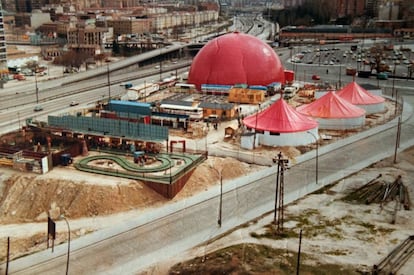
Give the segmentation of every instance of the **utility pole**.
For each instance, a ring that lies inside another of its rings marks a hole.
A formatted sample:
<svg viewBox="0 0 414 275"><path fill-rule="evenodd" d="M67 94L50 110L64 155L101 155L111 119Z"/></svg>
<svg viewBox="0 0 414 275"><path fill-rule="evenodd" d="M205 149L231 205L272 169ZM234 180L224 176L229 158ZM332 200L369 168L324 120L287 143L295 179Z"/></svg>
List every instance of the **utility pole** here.
<svg viewBox="0 0 414 275"><path fill-rule="evenodd" d="M274 163L278 162L277 163L276 185L275 192L275 197L274 220L274 224L276 228L277 233L281 233L283 230L284 214L284 172L286 168L289 161L286 159L282 158L282 154L280 151L276 158L272 158Z"/></svg>

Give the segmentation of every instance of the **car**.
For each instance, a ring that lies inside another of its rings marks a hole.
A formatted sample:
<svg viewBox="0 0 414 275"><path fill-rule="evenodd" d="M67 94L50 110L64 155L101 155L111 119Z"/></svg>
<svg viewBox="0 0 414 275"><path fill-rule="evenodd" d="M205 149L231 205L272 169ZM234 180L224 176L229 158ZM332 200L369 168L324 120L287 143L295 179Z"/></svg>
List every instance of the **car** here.
<svg viewBox="0 0 414 275"><path fill-rule="evenodd" d="M318 75L312 75L312 80L320 80L320 76Z"/></svg>
<svg viewBox="0 0 414 275"><path fill-rule="evenodd" d="M42 109L44 108L40 105L36 105L34 108L35 113L36 112L44 110Z"/></svg>
<svg viewBox="0 0 414 275"><path fill-rule="evenodd" d="M388 78L388 74L384 72L379 72L381 73L377 73L377 79L382 80L387 80Z"/></svg>
<svg viewBox="0 0 414 275"><path fill-rule="evenodd" d="M71 101L70 106L75 106L79 104L77 101Z"/></svg>

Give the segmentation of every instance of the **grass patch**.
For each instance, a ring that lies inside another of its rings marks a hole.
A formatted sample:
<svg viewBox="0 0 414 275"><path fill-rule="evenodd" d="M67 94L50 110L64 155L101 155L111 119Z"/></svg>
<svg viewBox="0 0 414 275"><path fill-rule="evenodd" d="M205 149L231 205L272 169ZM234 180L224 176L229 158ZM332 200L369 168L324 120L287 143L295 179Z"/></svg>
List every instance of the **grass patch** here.
<svg viewBox="0 0 414 275"><path fill-rule="evenodd" d="M297 268L297 260L298 254L294 251L289 251L281 249L275 249L265 245L247 244L240 244L213 252L202 257L198 257L189 261L176 264L170 269L169 274L183 274L187 275L194 274L236 274L240 275L249 274L274 274L287 275L296 274ZM318 262L318 260L304 253L301 253L301 262L299 268L301 274L316 275L324 275L333 274L352 275L361 274L352 267L343 266L332 264L323 264ZM332 255L342 255L346 252L340 251L332 251Z"/></svg>

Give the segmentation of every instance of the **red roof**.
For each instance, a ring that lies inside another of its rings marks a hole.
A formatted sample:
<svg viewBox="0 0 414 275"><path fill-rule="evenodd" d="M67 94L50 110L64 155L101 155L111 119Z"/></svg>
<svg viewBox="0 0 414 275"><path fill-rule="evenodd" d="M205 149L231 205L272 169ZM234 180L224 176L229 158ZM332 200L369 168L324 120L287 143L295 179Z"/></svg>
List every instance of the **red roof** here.
<svg viewBox="0 0 414 275"><path fill-rule="evenodd" d="M223 35L212 40L205 45L198 53L195 57L189 70L188 83L195 84L198 89L204 84L232 85L236 84L259 85L267 85L274 82L278 82L285 83L284 68L278 56L270 46L261 40L253 36L242 33L235 32Z"/></svg>
<svg viewBox="0 0 414 275"><path fill-rule="evenodd" d="M337 92L337 95L353 104L358 105L363 105L376 104L381 103L385 101L385 99L379 96L370 93L359 85L354 81L345 86L343 89Z"/></svg>
<svg viewBox="0 0 414 275"><path fill-rule="evenodd" d="M342 98L337 95L332 90L312 103L299 106L296 110L301 113L309 116L323 118L347 118L360 117L365 115L365 110L361 108L354 105L348 101Z"/></svg>
<svg viewBox="0 0 414 275"><path fill-rule="evenodd" d="M308 130L313 129L318 126L318 122L313 119L302 114L298 112L292 107L286 103L283 99L279 99L268 108L256 114L246 117L243 121L247 127L259 130L266 131L283 133L304 131Z"/></svg>

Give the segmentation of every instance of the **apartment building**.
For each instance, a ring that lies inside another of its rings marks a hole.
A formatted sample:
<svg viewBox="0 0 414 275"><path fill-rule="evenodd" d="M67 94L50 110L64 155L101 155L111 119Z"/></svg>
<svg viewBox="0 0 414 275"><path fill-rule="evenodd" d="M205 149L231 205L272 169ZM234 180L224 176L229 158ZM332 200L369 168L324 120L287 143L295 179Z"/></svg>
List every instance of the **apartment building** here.
<svg viewBox="0 0 414 275"><path fill-rule="evenodd" d="M117 36L125 34L141 34L151 32L152 26L152 19L146 18L123 17L118 19L114 19L106 21L108 29L109 28L113 27L113 32L115 36Z"/></svg>
<svg viewBox="0 0 414 275"><path fill-rule="evenodd" d="M338 17L352 16L352 17L356 16L360 16L364 14L365 10L365 1L361 0L337 0L336 2L336 6Z"/></svg>
<svg viewBox="0 0 414 275"><path fill-rule="evenodd" d="M152 16L152 24L153 32L157 32L159 33L167 31L172 29L176 27L192 27L199 26L205 23L213 22L217 22L219 14L217 10L206 10L208 11L192 12L193 13L187 12L177 12L165 14L160 14Z"/></svg>
<svg viewBox="0 0 414 275"><path fill-rule="evenodd" d="M6 75L7 71L7 60L6 45L6 41L4 27L3 14L3 10L0 2L0 77L2 78L5 73Z"/></svg>
<svg viewBox="0 0 414 275"><path fill-rule="evenodd" d="M67 34L67 43L68 49L86 53L90 56L94 56L103 52L104 46L103 42L104 38L104 34L108 30L105 28L97 28L94 26L80 26L75 28L69 28Z"/></svg>

